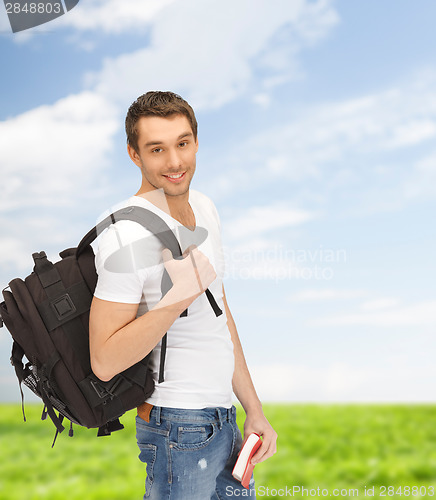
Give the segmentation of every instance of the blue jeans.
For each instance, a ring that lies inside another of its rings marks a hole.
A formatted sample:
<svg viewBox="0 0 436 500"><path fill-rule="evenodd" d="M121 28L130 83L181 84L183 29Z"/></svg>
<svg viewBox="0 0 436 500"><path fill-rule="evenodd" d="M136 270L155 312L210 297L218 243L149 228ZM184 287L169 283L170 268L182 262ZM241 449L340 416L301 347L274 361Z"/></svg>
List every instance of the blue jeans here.
<svg viewBox="0 0 436 500"><path fill-rule="evenodd" d="M245 490L240 483L232 477L232 471L242 444L241 434L236 424L236 407L229 408L179 409L154 406L151 411L149 424L138 416L136 418L137 440L140 451L139 459L147 464L144 499L157 500L220 500L238 497L255 498L254 481L252 476L250 483L250 490Z"/></svg>

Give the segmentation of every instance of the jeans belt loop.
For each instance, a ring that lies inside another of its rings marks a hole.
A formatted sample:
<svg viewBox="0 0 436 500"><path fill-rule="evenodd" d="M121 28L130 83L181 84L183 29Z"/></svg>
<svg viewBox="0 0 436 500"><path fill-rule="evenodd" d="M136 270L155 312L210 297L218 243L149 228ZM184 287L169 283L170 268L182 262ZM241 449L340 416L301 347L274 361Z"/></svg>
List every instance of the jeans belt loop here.
<svg viewBox="0 0 436 500"><path fill-rule="evenodd" d="M221 415L220 408L216 408L216 410L218 417L219 424L219 428L221 431L223 424L222 417Z"/></svg>
<svg viewBox="0 0 436 500"><path fill-rule="evenodd" d="M159 425L161 424L161 407L159 406L155 406L156 412L156 424Z"/></svg>
<svg viewBox="0 0 436 500"><path fill-rule="evenodd" d="M227 411L227 421L230 422L232 421L232 408L228 408Z"/></svg>

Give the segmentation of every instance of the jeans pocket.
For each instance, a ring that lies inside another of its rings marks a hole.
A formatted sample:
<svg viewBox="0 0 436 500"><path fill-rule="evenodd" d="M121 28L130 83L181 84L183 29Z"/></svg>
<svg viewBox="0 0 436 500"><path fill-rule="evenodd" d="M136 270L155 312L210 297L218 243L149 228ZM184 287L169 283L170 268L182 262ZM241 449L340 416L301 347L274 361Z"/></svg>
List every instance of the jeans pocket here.
<svg viewBox="0 0 436 500"><path fill-rule="evenodd" d="M198 449L206 446L214 439L216 432L216 423L206 423L201 425L196 424L191 425L187 424L182 425L177 425L176 435L171 436L176 440L172 444L177 449Z"/></svg>
<svg viewBox="0 0 436 500"><path fill-rule="evenodd" d="M145 497L151 496L150 495L154 480L154 463L155 465L157 447L156 445L143 443L138 442L138 446L140 450L139 458L141 462L146 463L146 468Z"/></svg>

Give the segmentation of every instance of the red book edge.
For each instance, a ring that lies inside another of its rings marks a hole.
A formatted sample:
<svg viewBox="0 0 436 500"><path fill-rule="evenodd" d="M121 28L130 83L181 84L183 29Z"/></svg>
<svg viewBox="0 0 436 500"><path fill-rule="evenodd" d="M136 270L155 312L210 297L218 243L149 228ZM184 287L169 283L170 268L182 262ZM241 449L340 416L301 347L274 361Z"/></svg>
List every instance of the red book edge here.
<svg viewBox="0 0 436 500"><path fill-rule="evenodd" d="M261 445L262 441L258 433L251 433L257 435L259 439L258 440L253 447L248 458L245 470L242 476L241 483L244 488L249 489L249 482L251 478L255 465L251 464L251 459ZM242 447L238 455L239 456L242 450ZM233 472L236 466L236 462L233 470Z"/></svg>

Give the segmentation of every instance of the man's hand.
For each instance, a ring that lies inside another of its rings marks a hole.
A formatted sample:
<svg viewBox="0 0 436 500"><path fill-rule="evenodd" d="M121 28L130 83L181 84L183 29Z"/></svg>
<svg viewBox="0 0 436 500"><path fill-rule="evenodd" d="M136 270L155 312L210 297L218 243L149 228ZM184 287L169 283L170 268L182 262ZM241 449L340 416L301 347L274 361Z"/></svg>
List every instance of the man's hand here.
<svg viewBox="0 0 436 500"><path fill-rule="evenodd" d="M193 300L203 293L216 278L215 270L208 259L194 244L186 249L181 258L173 259L170 249L163 249L162 255L165 267L173 283L173 288L178 291L177 296L181 301L192 297Z"/></svg>
<svg viewBox="0 0 436 500"><path fill-rule="evenodd" d="M277 434L272 427L264 415L262 411L254 413L248 413L244 425L244 444L249 434L254 432L260 435L263 439L261 445L250 461L254 465L263 461L275 454L277 450L276 446Z"/></svg>

